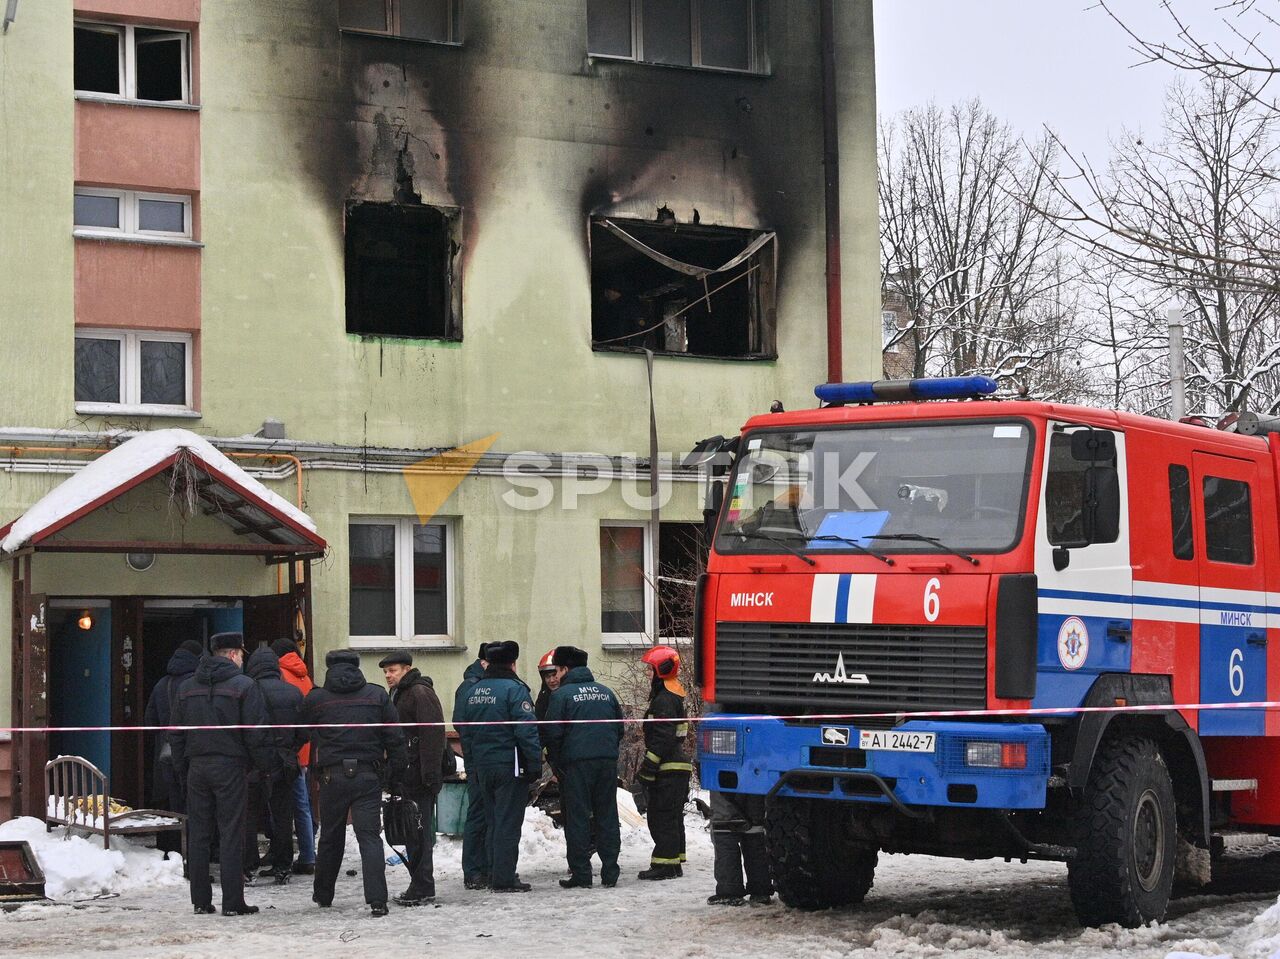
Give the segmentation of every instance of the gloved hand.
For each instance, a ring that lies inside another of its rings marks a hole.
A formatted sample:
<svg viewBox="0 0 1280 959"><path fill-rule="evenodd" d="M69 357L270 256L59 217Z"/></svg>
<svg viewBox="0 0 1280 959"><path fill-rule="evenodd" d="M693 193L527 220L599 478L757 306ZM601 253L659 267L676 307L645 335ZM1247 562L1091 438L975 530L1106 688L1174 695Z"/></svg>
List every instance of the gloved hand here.
<svg viewBox="0 0 1280 959"><path fill-rule="evenodd" d="M652 782L655 780L659 770L659 764L655 762L650 758L646 756L639 769L638 778L645 782Z"/></svg>
<svg viewBox="0 0 1280 959"><path fill-rule="evenodd" d="M540 781L542 774L542 765L540 759L533 761L526 760L522 761L522 767L521 774L519 778L523 781L530 784L534 784Z"/></svg>

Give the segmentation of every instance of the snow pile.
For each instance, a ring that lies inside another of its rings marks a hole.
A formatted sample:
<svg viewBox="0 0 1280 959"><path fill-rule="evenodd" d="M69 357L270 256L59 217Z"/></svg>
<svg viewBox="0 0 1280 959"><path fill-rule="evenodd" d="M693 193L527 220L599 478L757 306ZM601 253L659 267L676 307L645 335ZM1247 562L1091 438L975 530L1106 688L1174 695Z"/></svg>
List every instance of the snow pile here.
<svg viewBox="0 0 1280 959"><path fill-rule="evenodd" d="M103 849L100 837L85 838L73 835L63 839L61 827L50 834L42 821L30 817L22 817L0 824L0 840L17 840L29 843L45 876L47 896L52 899L83 898L150 887L183 883L181 859L164 860L162 852L137 846L119 836L115 839L111 850Z"/></svg>
<svg viewBox="0 0 1280 959"><path fill-rule="evenodd" d="M1240 931L1238 938L1245 944L1230 953L1220 953L1208 954L1181 951L1169 952L1165 959L1274 959L1280 955L1280 901L1277 901Z"/></svg>

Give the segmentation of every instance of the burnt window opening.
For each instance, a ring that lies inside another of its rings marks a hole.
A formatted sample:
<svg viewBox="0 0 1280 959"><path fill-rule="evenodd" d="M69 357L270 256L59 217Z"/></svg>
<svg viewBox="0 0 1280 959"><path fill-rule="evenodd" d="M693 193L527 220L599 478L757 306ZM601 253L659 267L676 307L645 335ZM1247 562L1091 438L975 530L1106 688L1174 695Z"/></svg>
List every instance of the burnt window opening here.
<svg viewBox="0 0 1280 959"><path fill-rule="evenodd" d="M461 42L461 0L339 0L339 22L341 30L430 42L456 44Z"/></svg>
<svg viewBox="0 0 1280 959"><path fill-rule="evenodd" d="M654 64L746 72L761 72L764 58L758 47L758 39L764 32L759 26L759 0L587 0L588 50L590 56L633 60Z"/></svg>
<svg viewBox="0 0 1280 959"><path fill-rule="evenodd" d="M658 553L658 602L659 636L663 639L687 639L692 636L693 602L698 577L705 567L701 523L659 522Z"/></svg>
<svg viewBox="0 0 1280 959"><path fill-rule="evenodd" d="M637 352L647 348L661 354L743 359L772 358L775 354L775 235L749 230L673 223L668 217L657 223L599 218L590 224L593 350Z"/></svg>
<svg viewBox="0 0 1280 959"><path fill-rule="evenodd" d="M461 216L458 212L424 205L358 202L347 208L345 245L346 327L349 333L374 336L461 340L461 286L457 276Z"/></svg>

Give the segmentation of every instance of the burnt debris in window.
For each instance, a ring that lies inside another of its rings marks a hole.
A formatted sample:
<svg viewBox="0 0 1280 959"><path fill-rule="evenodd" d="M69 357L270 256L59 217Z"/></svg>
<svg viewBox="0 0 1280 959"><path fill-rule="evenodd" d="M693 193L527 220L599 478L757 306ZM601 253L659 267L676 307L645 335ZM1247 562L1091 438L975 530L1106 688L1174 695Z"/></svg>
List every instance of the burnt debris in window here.
<svg viewBox="0 0 1280 959"><path fill-rule="evenodd" d="M593 349L635 351L647 348L663 354L729 358L769 358L775 354L774 257L773 235L749 230L678 223L665 207L654 222L597 218L590 224Z"/></svg>
<svg viewBox="0 0 1280 959"><path fill-rule="evenodd" d="M460 215L456 212L420 204L359 202L349 205L346 216L345 263L346 287L346 328L349 333L373 336L461 340L460 287L456 275Z"/></svg>

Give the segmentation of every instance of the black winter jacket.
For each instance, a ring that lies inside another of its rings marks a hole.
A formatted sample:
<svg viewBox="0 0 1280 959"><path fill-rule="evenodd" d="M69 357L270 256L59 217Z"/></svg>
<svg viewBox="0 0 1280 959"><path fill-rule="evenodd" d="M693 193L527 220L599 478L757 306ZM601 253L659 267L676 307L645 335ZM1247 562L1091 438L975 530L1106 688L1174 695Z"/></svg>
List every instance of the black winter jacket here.
<svg viewBox="0 0 1280 959"><path fill-rule="evenodd" d="M606 686L597 682L588 667L572 668L564 677L558 689L551 693L545 722L540 725L542 741L547 750L547 756L553 767L559 768L579 760L598 759L617 760L623 732L623 724L619 722L564 724L555 720L622 720L622 707L615 693Z"/></svg>
<svg viewBox="0 0 1280 959"><path fill-rule="evenodd" d="M171 656L166 667L166 673L154 686L145 708L144 724L148 726L169 726L172 718L172 706L176 703L177 693L183 683L193 676L201 658L187 649L178 648ZM169 733L154 734L153 753L153 762L158 763L166 743L170 743Z"/></svg>
<svg viewBox="0 0 1280 959"><path fill-rule="evenodd" d="M675 692L663 682L655 678L651 688L651 697L645 718L672 720L668 722L648 722L644 724L644 736L647 762L657 767L655 772L689 774L692 770L692 765L687 755L685 745L688 730L683 696Z"/></svg>
<svg viewBox="0 0 1280 959"><path fill-rule="evenodd" d="M179 687L173 724L188 726L213 726L242 725L258 727L267 724L267 713L262 694L256 683L242 672L230 659L220 656L206 656L200 660L194 675ZM175 769L183 776L191 761L215 758L233 759L263 771L270 771L274 757L273 742L267 729L181 730L170 733Z"/></svg>
<svg viewBox="0 0 1280 959"><path fill-rule="evenodd" d="M317 686L304 699L298 719L302 724L344 724L346 728L319 728L309 731L312 747L311 766L321 769L351 760L389 768L392 780L401 781L406 774L407 756L403 732L397 725L399 718L386 692L382 687L368 683L357 665L341 661L328 668L323 686ZM392 725L363 727L374 723L387 723Z"/></svg>
<svg viewBox="0 0 1280 959"><path fill-rule="evenodd" d="M391 693L391 699L401 721L407 723L434 723L439 725L405 727L408 755L408 772L405 784L408 789L439 792L442 784L442 761L447 739L442 706L429 676L425 677L416 669L411 669L399 681Z"/></svg>
<svg viewBox="0 0 1280 959"><path fill-rule="evenodd" d="M294 686L283 679L277 655L270 648L260 648L251 655L246 664L246 674L258 684L264 698L269 721L272 725L291 726L298 723L298 715L303 699L302 693ZM295 776L298 764L298 751L305 739L305 735L302 730L291 728L282 728L271 731L279 761L279 767L291 780Z"/></svg>

